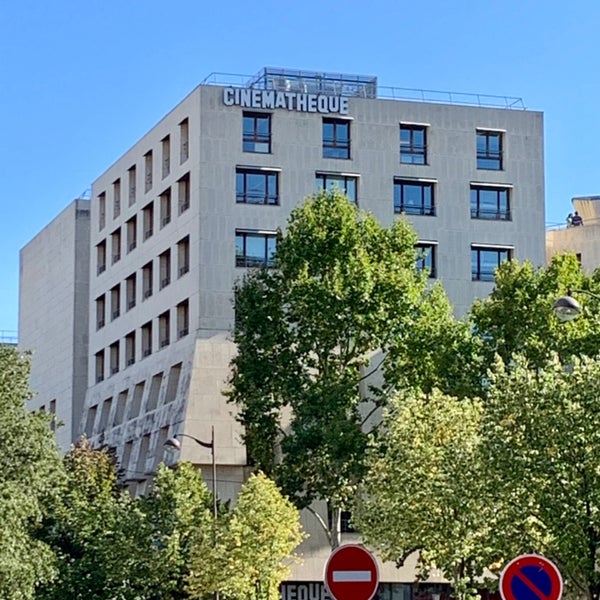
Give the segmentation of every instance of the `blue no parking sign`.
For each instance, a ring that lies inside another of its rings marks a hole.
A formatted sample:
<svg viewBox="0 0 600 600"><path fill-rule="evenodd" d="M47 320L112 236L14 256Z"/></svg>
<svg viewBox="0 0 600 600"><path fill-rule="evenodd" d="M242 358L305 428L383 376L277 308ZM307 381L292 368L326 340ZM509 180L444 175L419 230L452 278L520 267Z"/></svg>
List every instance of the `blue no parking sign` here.
<svg viewBox="0 0 600 600"><path fill-rule="evenodd" d="M558 569L551 561L539 555L530 554L519 556L507 564L500 577L500 593L503 600L560 600L562 594L563 584L562 578Z"/></svg>

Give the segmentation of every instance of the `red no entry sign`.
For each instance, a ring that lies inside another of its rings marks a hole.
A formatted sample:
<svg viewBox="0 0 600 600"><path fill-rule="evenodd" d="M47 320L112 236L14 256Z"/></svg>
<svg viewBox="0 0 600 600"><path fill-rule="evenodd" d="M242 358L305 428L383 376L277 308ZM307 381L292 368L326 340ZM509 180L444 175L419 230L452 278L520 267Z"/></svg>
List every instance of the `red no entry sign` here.
<svg viewBox="0 0 600 600"><path fill-rule="evenodd" d="M563 584L562 578L558 569L551 561L539 555L530 554L519 556L507 564L500 577L500 592L503 600L560 600L562 594Z"/></svg>
<svg viewBox="0 0 600 600"><path fill-rule="evenodd" d="M377 589L379 581L379 576L377 563L373 555L362 546L354 544L348 544L339 547L332 552L325 566L324 582L329 593L335 600L371 600Z"/></svg>

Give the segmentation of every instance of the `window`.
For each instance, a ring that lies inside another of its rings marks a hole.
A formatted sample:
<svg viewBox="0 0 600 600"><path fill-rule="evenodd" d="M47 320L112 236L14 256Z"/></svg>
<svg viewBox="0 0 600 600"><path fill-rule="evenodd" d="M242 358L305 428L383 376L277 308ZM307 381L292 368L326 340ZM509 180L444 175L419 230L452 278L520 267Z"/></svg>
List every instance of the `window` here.
<svg viewBox="0 0 600 600"><path fill-rule="evenodd" d="M503 155L502 148L502 132L478 130L476 146L477 154L477 169L502 170Z"/></svg>
<svg viewBox="0 0 600 600"><path fill-rule="evenodd" d="M178 206L179 214L181 214L190 207L190 179L189 174L188 173L178 181Z"/></svg>
<svg viewBox="0 0 600 600"><path fill-rule="evenodd" d="M262 232L236 231L236 266L241 267L273 267L276 248L276 233L272 232Z"/></svg>
<svg viewBox="0 0 600 600"><path fill-rule="evenodd" d="M170 249L168 249L159 255L160 282L160 290L170 284L171 278L171 253Z"/></svg>
<svg viewBox="0 0 600 600"><path fill-rule="evenodd" d="M189 301L186 299L177 305L177 323L178 339L179 339L189 334Z"/></svg>
<svg viewBox="0 0 600 600"><path fill-rule="evenodd" d="M134 388L132 399L128 416L129 419L139 416L142 401L145 387L145 382L143 381L137 383Z"/></svg>
<svg viewBox="0 0 600 600"><path fill-rule="evenodd" d="M121 229L119 226L111 235L111 244L112 264L114 264L121 259Z"/></svg>
<svg viewBox="0 0 600 600"><path fill-rule="evenodd" d="M154 211L153 202L151 202L144 207L142 212L143 218L143 237L144 241L148 239L153 235L154 219Z"/></svg>
<svg viewBox="0 0 600 600"><path fill-rule="evenodd" d="M152 322L150 321L141 326L141 332L142 357L148 357L152 352Z"/></svg>
<svg viewBox="0 0 600 600"><path fill-rule="evenodd" d="M49 404L49 412L52 416L52 419L50 423L50 427L51 431L55 432L56 430L57 423L56 414L56 399L52 399Z"/></svg>
<svg viewBox="0 0 600 600"><path fill-rule="evenodd" d="M404 164L416 164L423 165L427 163L427 153L426 137L427 127L423 125L400 124L400 162Z"/></svg>
<svg viewBox="0 0 600 600"><path fill-rule="evenodd" d="M151 260L150 262L145 264L142 268L142 273L143 299L146 299L152 296L153 290L153 264Z"/></svg>
<svg viewBox="0 0 600 600"><path fill-rule="evenodd" d="M167 310L163 313L159 315L159 344L160 348L166 347L170 342L170 311Z"/></svg>
<svg viewBox="0 0 600 600"><path fill-rule="evenodd" d="M496 268L503 262L512 258L512 249L508 248L501 248L483 247L471 246L471 253L472 280L477 281L493 281Z"/></svg>
<svg viewBox="0 0 600 600"><path fill-rule="evenodd" d="M104 349L95 354L95 376L96 384L104 380Z"/></svg>
<svg viewBox="0 0 600 600"><path fill-rule="evenodd" d="M177 243L178 263L178 276L181 277L189 271L190 266L189 262L190 258L190 251L189 236L186 236Z"/></svg>
<svg viewBox="0 0 600 600"><path fill-rule="evenodd" d="M119 342L117 341L110 345L110 369L111 375L118 373L119 369Z"/></svg>
<svg viewBox="0 0 600 600"><path fill-rule="evenodd" d="M144 156L144 161L145 175L144 179L145 185L145 193L151 190L153 183L153 155L152 151L148 151Z"/></svg>
<svg viewBox="0 0 600 600"><path fill-rule="evenodd" d="M236 203L261 204L276 205L279 203L278 192L278 172L263 170L243 169L239 167L236 171Z"/></svg>
<svg viewBox="0 0 600 600"><path fill-rule="evenodd" d="M509 188L496 186L472 185L470 193L471 218L478 219L501 220L511 220Z"/></svg>
<svg viewBox="0 0 600 600"><path fill-rule="evenodd" d="M394 179L394 213L404 213L408 215L416 215L435 216L435 209L433 187L435 183L422 181Z"/></svg>
<svg viewBox="0 0 600 600"><path fill-rule="evenodd" d="M337 119L328 119L324 118L322 128L323 157L327 158L350 159L350 121Z"/></svg>
<svg viewBox="0 0 600 600"><path fill-rule="evenodd" d="M120 315L120 284L116 284L110 291L111 303L111 320L117 319Z"/></svg>
<svg viewBox="0 0 600 600"><path fill-rule="evenodd" d="M96 246L97 250L97 274L100 274L106 270L106 240L103 240Z"/></svg>
<svg viewBox="0 0 600 600"><path fill-rule="evenodd" d="M127 245L127 249L128 253L135 249L137 245L137 216L133 215L126 223Z"/></svg>
<svg viewBox="0 0 600 600"><path fill-rule="evenodd" d="M416 267L418 271L427 271L429 278L436 278L436 243L418 242L415 246L417 253Z"/></svg>
<svg viewBox="0 0 600 600"><path fill-rule="evenodd" d="M94 434L94 428L97 412L97 406L93 406L88 409L87 417L86 420L85 433L88 438Z"/></svg>
<svg viewBox="0 0 600 600"><path fill-rule="evenodd" d="M164 400L165 404L169 403L175 400L176 398L181 372L182 366L182 362L172 366L169 373L167 387Z"/></svg>
<svg viewBox="0 0 600 600"><path fill-rule="evenodd" d="M113 423L116 426L121 424L125 415L126 404L127 402L128 390L123 390L118 395L116 408Z"/></svg>
<svg viewBox="0 0 600 600"><path fill-rule="evenodd" d="M120 216L121 208L121 181L122 180L118 179L113 182L113 218L117 219L116 218Z"/></svg>
<svg viewBox="0 0 600 600"><path fill-rule="evenodd" d="M136 201L136 191L137 187L136 182L137 175L136 170L136 166L134 165L128 169L128 198L129 206L133 205Z"/></svg>
<svg viewBox="0 0 600 600"><path fill-rule="evenodd" d="M106 193L102 192L98 197L99 217L99 229L100 231L105 227L106 223Z"/></svg>
<svg viewBox="0 0 600 600"><path fill-rule="evenodd" d="M146 412L154 411L158 405L158 401L163 378L163 373L161 372L152 376L146 407Z"/></svg>
<svg viewBox="0 0 600 600"><path fill-rule="evenodd" d="M95 302L96 304L96 326L98 330L105 326L105 298L104 294L97 298Z"/></svg>
<svg viewBox="0 0 600 600"><path fill-rule="evenodd" d="M243 152L266 153L271 153L271 115L268 114L244 112L243 117Z"/></svg>
<svg viewBox="0 0 600 600"><path fill-rule="evenodd" d="M345 194L352 202L357 203L357 187L358 177L353 175L348 175L324 173L316 173L316 185L317 189L321 189L330 190L337 189Z"/></svg>
<svg viewBox="0 0 600 600"><path fill-rule="evenodd" d="M160 222L161 228L165 226L170 223L171 219L171 189L169 188L161 194L159 198L160 204Z"/></svg>
<svg viewBox="0 0 600 600"><path fill-rule="evenodd" d="M136 299L137 277L135 272L126 278L126 310L132 309L136 304Z"/></svg>
<svg viewBox="0 0 600 600"><path fill-rule="evenodd" d="M135 331L132 331L125 336L125 354L126 366L132 366L135 362L136 350L135 335Z"/></svg>
<svg viewBox="0 0 600 600"><path fill-rule="evenodd" d="M188 119L184 119L179 125L180 143L180 165L187 160L189 156L189 124Z"/></svg>
<svg viewBox="0 0 600 600"><path fill-rule="evenodd" d="M163 179L169 175L170 171L170 136L166 136L161 142L162 158L162 177Z"/></svg>

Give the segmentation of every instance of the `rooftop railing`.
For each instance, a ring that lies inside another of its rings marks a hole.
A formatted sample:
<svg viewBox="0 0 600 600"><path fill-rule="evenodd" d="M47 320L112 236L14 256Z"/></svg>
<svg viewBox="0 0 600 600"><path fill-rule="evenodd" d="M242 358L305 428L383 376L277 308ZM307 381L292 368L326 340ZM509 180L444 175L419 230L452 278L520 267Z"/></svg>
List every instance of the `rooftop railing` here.
<svg viewBox="0 0 600 600"><path fill-rule="evenodd" d="M0 344L17 345L18 341L18 332L13 330L0 330Z"/></svg>

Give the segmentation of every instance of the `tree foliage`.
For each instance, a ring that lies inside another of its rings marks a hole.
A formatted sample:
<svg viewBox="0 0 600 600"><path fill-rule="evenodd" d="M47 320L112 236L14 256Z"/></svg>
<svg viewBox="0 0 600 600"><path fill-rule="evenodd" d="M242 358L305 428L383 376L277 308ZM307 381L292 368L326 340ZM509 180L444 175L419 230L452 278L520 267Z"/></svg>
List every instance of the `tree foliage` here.
<svg viewBox="0 0 600 600"><path fill-rule="evenodd" d="M48 545L38 539L36 533L51 507L62 476L61 464L48 419L44 414L27 412L25 402L32 396L28 386L29 358L8 345L0 345L0 592L0 599L5 600L26 600L32 598L36 585L50 581L55 574L55 563L53 554Z"/></svg>

